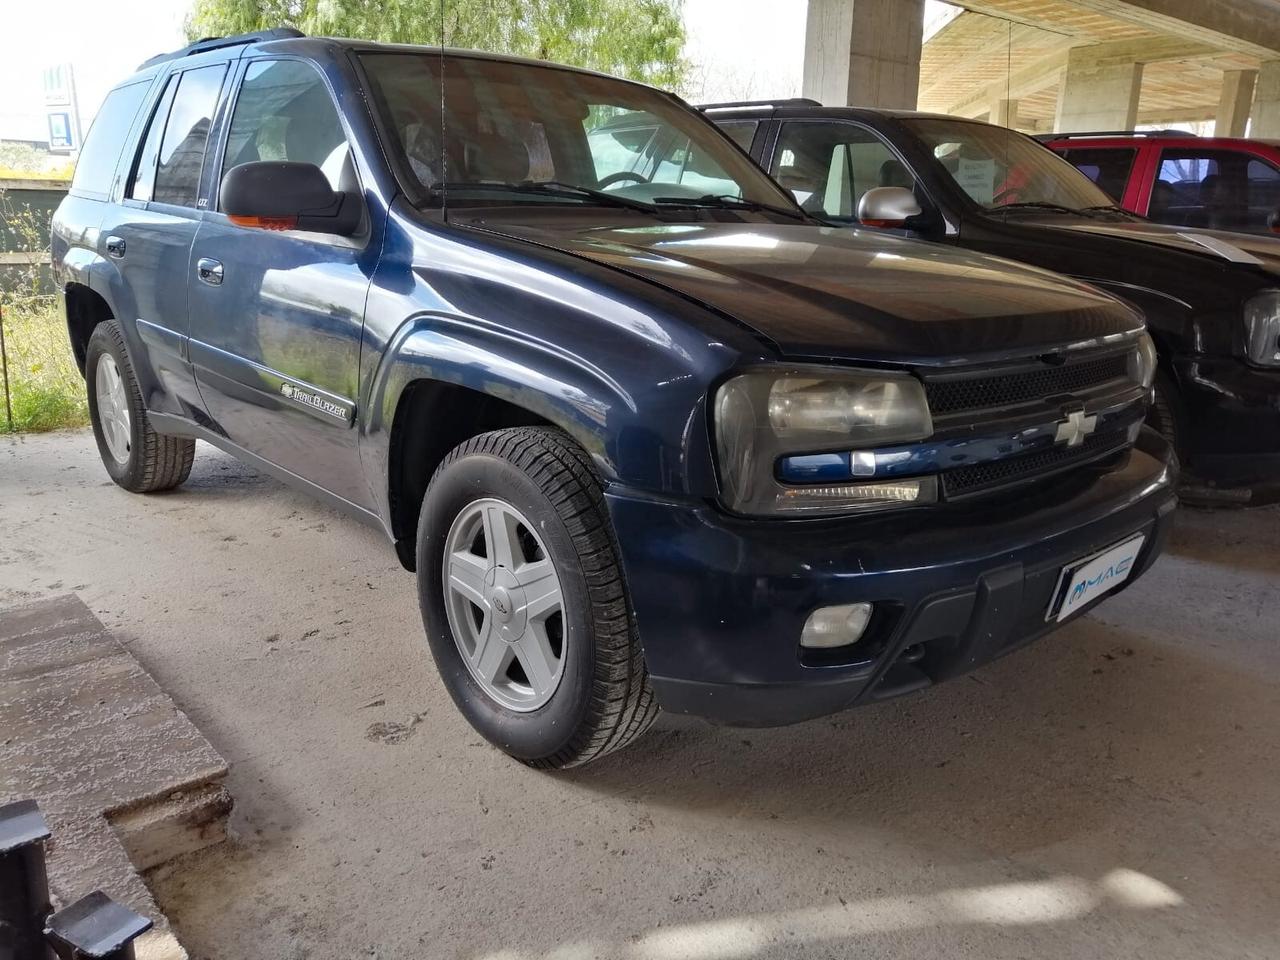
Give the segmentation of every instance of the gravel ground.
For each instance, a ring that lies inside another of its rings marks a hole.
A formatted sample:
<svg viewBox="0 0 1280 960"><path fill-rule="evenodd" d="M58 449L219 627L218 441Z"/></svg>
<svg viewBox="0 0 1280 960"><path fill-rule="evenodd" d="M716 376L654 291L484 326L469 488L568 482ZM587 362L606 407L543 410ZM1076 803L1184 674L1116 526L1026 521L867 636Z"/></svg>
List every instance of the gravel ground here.
<svg viewBox="0 0 1280 960"><path fill-rule="evenodd" d="M86 431L0 441L0 605L73 590L90 605L230 761L234 840L221 849L188 857L148 878L183 941L197 960L396 957L522 960L886 957L922 958L1277 957L1280 940L1280 509L1181 514L1169 554L1134 588L1051 638L930 693L786 729L748 732L668 719L636 747L580 771L553 775L527 770L484 744L460 719L434 673L419 625L412 584L380 535L202 445L191 482L174 494L136 498L109 484Z"/></svg>

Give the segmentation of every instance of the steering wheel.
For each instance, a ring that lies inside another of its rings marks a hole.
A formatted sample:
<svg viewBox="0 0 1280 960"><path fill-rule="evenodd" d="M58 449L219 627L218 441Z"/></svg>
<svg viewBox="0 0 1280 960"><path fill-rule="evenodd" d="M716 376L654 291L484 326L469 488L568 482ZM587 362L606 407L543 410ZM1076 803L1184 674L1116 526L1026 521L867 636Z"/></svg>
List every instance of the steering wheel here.
<svg viewBox="0 0 1280 960"><path fill-rule="evenodd" d="M597 182L597 189L604 189L615 184L627 181L632 181L636 183L648 183L649 179L639 174L629 171L621 171L608 175Z"/></svg>

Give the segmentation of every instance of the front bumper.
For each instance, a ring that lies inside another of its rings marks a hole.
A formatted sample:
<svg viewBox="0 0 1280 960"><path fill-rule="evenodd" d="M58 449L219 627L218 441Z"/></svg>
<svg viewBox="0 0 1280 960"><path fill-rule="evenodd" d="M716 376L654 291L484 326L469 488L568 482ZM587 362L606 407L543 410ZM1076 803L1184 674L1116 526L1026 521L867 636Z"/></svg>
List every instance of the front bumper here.
<svg viewBox="0 0 1280 960"><path fill-rule="evenodd" d="M975 668L1052 630L1045 616L1062 567L1143 531L1147 537L1136 567L1122 588L1138 579L1162 550L1176 502L1168 460L1135 450L1124 467L1106 475L1074 478L1010 499L877 517L786 522L735 520L704 504L648 498L615 488L606 493L651 680L663 708L737 725L770 726L796 722L919 689ZM818 606L875 601L878 613L857 661L817 666L803 658L798 642L805 619Z"/></svg>
<svg viewBox="0 0 1280 960"><path fill-rule="evenodd" d="M1187 448L1189 465L1197 476L1226 486L1243 486L1280 481L1280 370L1270 371L1249 367L1238 359L1193 357L1174 360L1174 367L1181 390L1188 436Z"/></svg>

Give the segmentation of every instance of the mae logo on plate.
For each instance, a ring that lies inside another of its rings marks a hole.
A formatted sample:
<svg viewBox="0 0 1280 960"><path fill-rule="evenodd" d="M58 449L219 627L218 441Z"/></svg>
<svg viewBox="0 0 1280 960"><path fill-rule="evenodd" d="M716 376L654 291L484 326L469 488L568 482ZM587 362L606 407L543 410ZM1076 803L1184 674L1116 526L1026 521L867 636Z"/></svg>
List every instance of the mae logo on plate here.
<svg viewBox="0 0 1280 960"><path fill-rule="evenodd" d="M1060 622L1122 584L1133 571L1146 537L1139 535L1098 555L1064 568L1060 577L1058 589L1054 595L1058 608L1049 612L1049 618Z"/></svg>

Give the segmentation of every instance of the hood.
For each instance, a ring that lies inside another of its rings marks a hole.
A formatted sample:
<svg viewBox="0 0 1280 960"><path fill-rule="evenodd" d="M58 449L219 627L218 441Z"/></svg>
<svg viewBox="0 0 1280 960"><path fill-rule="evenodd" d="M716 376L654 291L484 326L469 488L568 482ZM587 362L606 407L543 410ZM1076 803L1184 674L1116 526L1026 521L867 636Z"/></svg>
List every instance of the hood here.
<svg viewBox="0 0 1280 960"><path fill-rule="evenodd" d="M774 343L783 354L794 357L884 360L932 364L996 354L1045 352L1067 344L1142 328L1140 316L1097 289L1040 269L989 256L862 231L797 224L745 223L664 223L633 227L563 226L542 218L526 223L484 223L485 229L541 244L632 273L694 299L746 325Z"/></svg>
<svg viewBox="0 0 1280 960"><path fill-rule="evenodd" d="M1265 236L1140 222L1054 221L1046 219L1037 221L1035 226L1155 245L1211 259L1221 263L1238 263L1250 269L1264 271L1273 275L1280 275L1280 239Z"/></svg>

